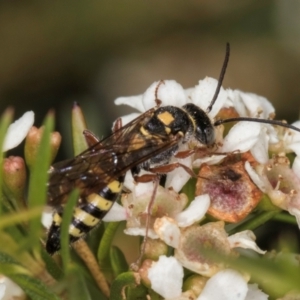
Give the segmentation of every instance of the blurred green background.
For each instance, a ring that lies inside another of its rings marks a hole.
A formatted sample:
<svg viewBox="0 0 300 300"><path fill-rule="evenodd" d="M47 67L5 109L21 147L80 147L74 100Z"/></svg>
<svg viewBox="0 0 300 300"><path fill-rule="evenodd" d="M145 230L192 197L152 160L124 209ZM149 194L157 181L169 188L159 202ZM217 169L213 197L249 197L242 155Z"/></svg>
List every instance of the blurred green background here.
<svg viewBox="0 0 300 300"><path fill-rule="evenodd" d="M57 129L63 134L63 142L58 159L72 156L70 137L70 115L73 102L76 101L82 106L88 120L88 127L100 137L108 134L112 123L117 117L130 112L129 108L114 106L113 101L116 97L140 94L154 81L161 79L175 79L186 88L194 86L206 76L218 77L224 57L226 41L231 43L231 55L229 65L223 86L259 94L268 98L276 106L277 118L284 118L291 122L299 118L300 96L300 0L279 0L275 1L247 0L240 1L218 0L203 1L195 0L155 0L25 1L0 1L0 109L1 113L7 106L14 106L17 118L25 111L32 110L36 113L36 125L39 126L48 110L54 108L57 118ZM275 226L269 226L275 229L269 236L270 240L279 238L286 229L280 224L281 231ZM297 228L290 240L294 240L299 233ZM261 241L266 244L272 244L265 236Z"/></svg>
<svg viewBox="0 0 300 300"><path fill-rule="evenodd" d="M270 1L248 0L238 1L218 0L210 1L154 0L92 1L9 1L0 3L0 87L1 111L8 106L15 106L17 118L26 110L34 110L36 114L36 125L40 125L47 111L54 107L57 117L57 129L63 133L65 151L59 154L64 157L71 155L70 149L66 148L70 128L68 122L72 104L75 100L82 106L88 119L89 128L100 136L105 136L109 131L113 120L131 110L122 107L115 107L112 102L116 97L143 93L152 82L161 79L175 79L186 88L196 85L198 81L206 76L218 77L225 53L225 42L231 42L231 56L223 87L230 87L263 95L273 102L277 111L277 117L292 121L298 119L300 104L300 2L296 0L284 1Z"/></svg>

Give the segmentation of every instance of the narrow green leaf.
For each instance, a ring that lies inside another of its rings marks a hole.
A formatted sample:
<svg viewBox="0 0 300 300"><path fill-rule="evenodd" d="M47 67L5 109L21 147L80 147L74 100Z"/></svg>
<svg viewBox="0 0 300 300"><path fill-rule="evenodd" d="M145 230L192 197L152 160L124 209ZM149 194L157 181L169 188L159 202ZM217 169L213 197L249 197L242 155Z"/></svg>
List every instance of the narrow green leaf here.
<svg viewBox="0 0 300 300"><path fill-rule="evenodd" d="M50 275L57 281L63 278L63 274L64 275L62 270L50 255L43 249L42 248L41 255L43 260L46 265L46 268Z"/></svg>
<svg viewBox="0 0 300 300"><path fill-rule="evenodd" d="M238 270L243 274L245 273L251 275L251 280L259 285L263 290L265 292L275 299L282 296L289 291L293 290L299 292L300 290L299 286L300 276L299 264L297 255L293 254L287 254L286 256L279 254L271 256L270 258L265 256L262 257L258 256L242 256L235 258L223 255L219 252L215 252L208 248L202 247L199 251L208 258L221 263L225 263L231 268Z"/></svg>
<svg viewBox="0 0 300 300"><path fill-rule="evenodd" d="M290 224L297 226L297 221L295 217L295 216L288 214L290 213L285 212L281 212L277 214L273 217L273 221L274 220Z"/></svg>
<svg viewBox="0 0 300 300"><path fill-rule="evenodd" d="M24 211L17 212L13 213L6 214L6 215L1 217L0 222L0 229L2 229L5 227L11 226L16 224L20 224L21 223L37 217L40 216L43 210L43 207L34 207L34 208Z"/></svg>
<svg viewBox="0 0 300 300"><path fill-rule="evenodd" d="M32 273L34 274L38 274L41 270L42 266L31 256L29 252L23 251L21 251L22 243L15 241L9 234L0 231L1 251L2 252L11 257L16 261L20 263Z"/></svg>
<svg viewBox="0 0 300 300"><path fill-rule="evenodd" d="M264 224L271 219L281 211L268 211L266 212L261 212L259 213L254 215L253 217L246 221L241 224L239 224L232 229L228 232L230 235L244 230L253 230Z"/></svg>
<svg viewBox="0 0 300 300"><path fill-rule="evenodd" d="M300 291L299 287L300 275L299 269L298 262L292 263L290 259L285 259L281 261L272 259L267 259L263 257L241 257L236 260L230 260L230 265L238 270L251 274L251 278L254 282L258 283L263 290L272 297L276 298L281 297L288 292L292 290L299 292Z"/></svg>
<svg viewBox="0 0 300 300"><path fill-rule="evenodd" d="M87 149L87 143L83 134L83 131L88 128L87 127L85 119L82 111L80 107L77 103L75 103L72 110L72 131L73 143L74 155L77 155Z"/></svg>
<svg viewBox="0 0 300 300"><path fill-rule="evenodd" d="M35 163L31 170L29 185L28 198L28 207L31 209L45 205L46 201L46 194L47 188L46 184L48 179L48 172L50 165L51 156L50 139L50 135L53 129L54 125L54 117L52 113L49 113L46 118L44 124L44 129L43 134L40 145L38 151ZM32 218L29 223L29 231L32 238L32 248L37 250L40 249L40 242L39 240L42 229L42 225L41 223L40 216L36 217L37 218Z"/></svg>
<svg viewBox="0 0 300 300"><path fill-rule="evenodd" d="M60 300L61 298L59 297L40 281L32 277L24 275L9 275L10 278L23 289L25 293L29 296L31 300Z"/></svg>
<svg viewBox="0 0 300 300"><path fill-rule="evenodd" d="M75 189L70 194L67 200L66 204L64 208L63 218L61 226L61 254L64 272L67 274L69 266L70 266L70 252L69 231L69 227L72 219L74 208L75 207L79 197L79 191Z"/></svg>
<svg viewBox="0 0 300 300"><path fill-rule="evenodd" d="M7 129L12 120L13 115L13 111L12 109L8 109L2 114L0 124L0 190L2 194L2 190L3 174L2 172L3 168L3 151L2 153L3 145ZM0 209L0 216L2 213L2 204L1 202Z"/></svg>
<svg viewBox="0 0 300 300"><path fill-rule="evenodd" d="M88 288L86 282L80 269L72 267L72 268L68 274L67 280L68 282L68 287L67 285L68 291L68 298L66 299L79 300L90 300L92 299ZM104 300L106 298L101 293L99 290L99 294L97 298L94 299L102 299Z"/></svg>
<svg viewBox="0 0 300 300"><path fill-rule="evenodd" d="M128 270L129 268L128 264L125 257L123 253L118 247L114 246L112 246L110 250L110 259L114 277L116 277L122 273Z"/></svg>
<svg viewBox="0 0 300 300"><path fill-rule="evenodd" d="M7 276L19 274L17 275L30 275L30 272L26 269L20 265L15 263L4 263L0 262L0 270L1 274L7 275Z"/></svg>
<svg viewBox="0 0 300 300"><path fill-rule="evenodd" d="M115 234L120 223L118 222L110 222L106 227L103 235L98 248L97 254L97 258L101 269L106 270L111 270L109 255L113 238L114 238Z"/></svg>

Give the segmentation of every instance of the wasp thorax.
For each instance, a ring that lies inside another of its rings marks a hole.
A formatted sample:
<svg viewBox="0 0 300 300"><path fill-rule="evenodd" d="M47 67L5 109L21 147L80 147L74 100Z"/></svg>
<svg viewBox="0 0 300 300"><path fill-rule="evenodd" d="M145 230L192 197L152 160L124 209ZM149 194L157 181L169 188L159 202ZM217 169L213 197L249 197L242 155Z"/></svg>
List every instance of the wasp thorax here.
<svg viewBox="0 0 300 300"><path fill-rule="evenodd" d="M190 129L191 122L186 112L180 108L172 106L164 106L166 107L161 107L156 110L154 114L145 126L145 129L154 134L167 135L171 134L175 135L180 132L184 134Z"/></svg>
<svg viewBox="0 0 300 300"><path fill-rule="evenodd" d="M209 117L208 116L202 109L195 105L191 103L189 103L185 105L184 104L183 108L188 114L192 121L194 127L195 137L198 141L205 145L211 145L214 143L215 139L215 133L214 128Z"/></svg>

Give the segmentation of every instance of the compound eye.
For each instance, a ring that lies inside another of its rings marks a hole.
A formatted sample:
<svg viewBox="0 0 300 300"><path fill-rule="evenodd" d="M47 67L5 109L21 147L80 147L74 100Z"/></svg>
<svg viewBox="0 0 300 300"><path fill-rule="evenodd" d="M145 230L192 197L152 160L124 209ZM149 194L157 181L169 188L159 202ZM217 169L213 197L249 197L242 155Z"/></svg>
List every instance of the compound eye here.
<svg viewBox="0 0 300 300"><path fill-rule="evenodd" d="M206 145L212 145L214 143L215 139L215 135L214 128L212 126L208 126L204 131L205 138L206 142Z"/></svg>
<svg viewBox="0 0 300 300"><path fill-rule="evenodd" d="M212 125L207 125L206 123L205 128L202 128L198 127L197 134L196 133L196 138L203 144L209 146L213 144L215 140L215 134L214 129Z"/></svg>

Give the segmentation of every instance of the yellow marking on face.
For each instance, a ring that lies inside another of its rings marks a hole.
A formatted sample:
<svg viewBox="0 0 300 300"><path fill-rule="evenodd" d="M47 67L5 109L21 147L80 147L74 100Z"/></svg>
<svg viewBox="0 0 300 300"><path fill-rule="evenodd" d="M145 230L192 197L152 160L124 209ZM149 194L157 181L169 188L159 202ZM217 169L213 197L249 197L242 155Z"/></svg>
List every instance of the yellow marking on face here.
<svg viewBox="0 0 300 300"><path fill-rule="evenodd" d="M74 237L79 238L85 235L85 232L80 231L78 228L74 227L74 226L72 223L69 228L69 234Z"/></svg>
<svg viewBox="0 0 300 300"><path fill-rule="evenodd" d="M163 124L167 126L174 121L174 117L173 116L170 112L166 111L165 112L158 114L157 117Z"/></svg>
<svg viewBox="0 0 300 300"><path fill-rule="evenodd" d="M109 189L114 193L116 193L116 194L121 192L122 186L119 181L115 180L111 182L108 185Z"/></svg>
<svg viewBox="0 0 300 300"><path fill-rule="evenodd" d="M62 221L62 219L60 215L56 212L55 212L53 216L53 222L55 226L60 226L60 225Z"/></svg>
<svg viewBox="0 0 300 300"><path fill-rule="evenodd" d="M74 217L79 220L86 225L90 227L93 227L97 225L100 221L100 219L96 218L88 213L84 211L78 207L76 209L75 207Z"/></svg>
<svg viewBox="0 0 300 300"><path fill-rule="evenodd" d="M92 204L98 208L103 211L108 211L111 207L113 205L113 201L106 200L106 199L97 194L93 193L87 197L88 202Z"/></svg>

